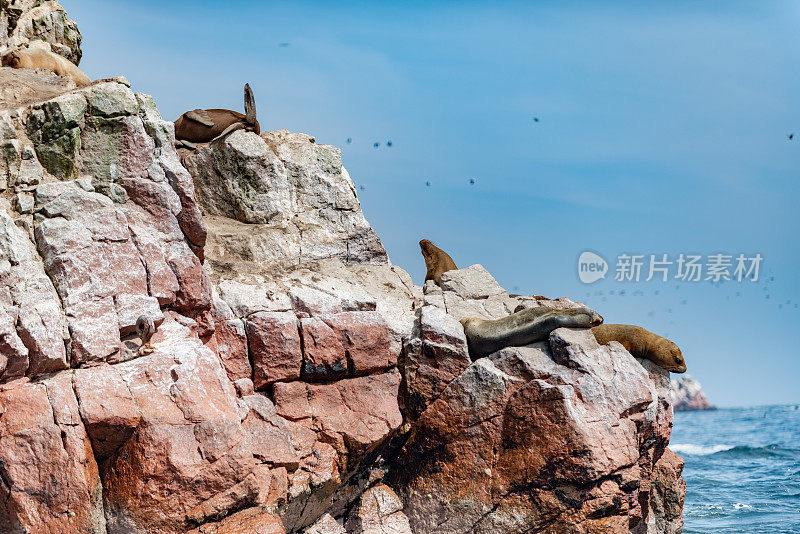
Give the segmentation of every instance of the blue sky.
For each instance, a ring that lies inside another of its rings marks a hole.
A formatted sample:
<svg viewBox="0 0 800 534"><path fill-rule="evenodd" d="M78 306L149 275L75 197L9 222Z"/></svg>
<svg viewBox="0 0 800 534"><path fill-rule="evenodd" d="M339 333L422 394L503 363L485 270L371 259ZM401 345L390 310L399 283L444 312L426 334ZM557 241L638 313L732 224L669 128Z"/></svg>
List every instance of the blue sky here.
<svg viewBox="0 0 800 534"><path fill-rule="evenodd" d="M702 382L711 401L723 406L800 402L800 282L796 273L800 264L800 67L800 5L796 2L521 2L347 3L67 0L62 3L84 34L82 67L92 78L127 75L135 90L153 94L164 117L172 120L188 109L218 107L242 110L242 83L253 86L262 129L302 131L342 148L343 160L357 186L365 214L383 240L392 260L421 283L426 273L417 243L424 236L448 251L460 267L481 262L509 291L582 299L611 322L638 324L674 340L683 350L691 374ZM614 266L618 253L763 255L760 283L615 282L612 275L588 287L577 280L577 256L586 249L598 252Z"/></svg>

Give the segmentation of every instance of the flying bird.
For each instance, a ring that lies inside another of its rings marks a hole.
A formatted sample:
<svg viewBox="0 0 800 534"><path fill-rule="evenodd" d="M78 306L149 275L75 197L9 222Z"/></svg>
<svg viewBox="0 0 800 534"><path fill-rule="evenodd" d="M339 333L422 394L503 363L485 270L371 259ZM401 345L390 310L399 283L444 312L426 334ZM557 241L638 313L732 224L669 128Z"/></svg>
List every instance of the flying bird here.
<svg viewBox="0 0 800 534"><path fill-rule="evenodd" d="M537 117L533 117L533 121L538 123L539 122L539 118Z"/></svg>
<svg viewBox="0 0 800 534"><path fill-rule="evenodd" d="M353 139L348 137L346 141L347 144L351 144L352 140Z"/></svg>
<svg viewBox="0 0 800 534"><path fill-rule="evenodd" d="M470 184L473 185L475 184L475 179L473 178L472 177L469 181Z"/></svg>
<svg viewBox="0 0 800 534"><path fill-rule="evenodd" d="M787 135L787 138L790 140L792 140L794 136L794 133L791 133Z"/></svg>
<svg viewBox="0 0 800 534"><path fill-rule="evenodd" d="M390 140L388 141L386 142L388 143L386 143L388 147L391 147L392 145L392 141Z"/></svg>
<svg viewBox="0 0 800 534"><path fill-rule="evenodd" d="M426 181L426 186L429 187L430 187L431 183L430 181Z"/></svg>
<svg viewBox="0 0 800 534"><path fill-rule="evenodd" d="M376 148L378 148L380 145L380 143L378 142L376 142L372 145Z"/></svg>
<svg viewBox="0 0 800 534"><path fill-rule="evenodd" d="M284 48L290 46L290 43L288 42L282 42L281 44L280 42L278 46Z"/></svg>
<svg viewBox="0 0 800 534"><path fill-rule="evenodd" d="M359 188L362 192L363 191L366 189L364 185L360 185Z"/></svg>

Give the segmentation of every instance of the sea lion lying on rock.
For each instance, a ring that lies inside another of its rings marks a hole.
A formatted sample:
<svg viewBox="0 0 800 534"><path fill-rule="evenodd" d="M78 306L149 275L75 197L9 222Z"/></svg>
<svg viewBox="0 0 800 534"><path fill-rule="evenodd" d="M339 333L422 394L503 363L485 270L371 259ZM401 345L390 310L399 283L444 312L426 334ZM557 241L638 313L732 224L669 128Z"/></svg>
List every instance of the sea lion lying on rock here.
<svg viewBox="0 0 800 534"><path fill-rule="evenodd" d="M38 48L28 48L9 52L2 57L2 66L6 66L17 69L36 69L40 68L47 69L58 75L63 75L68 76L73 79L77 86L84 86L92 83L91 79L75 65L65 58L50 51Z"/></svg>
<svg viewBox="0 0 800 534"><path fill-rule="evenodd" d="M260 126L256 117L256 107L254 97L249 84L244 85L244 102L245 114L225 109L197 109L184 113L175 122L176 147L195 149L195 143L211 142L223 137L239 129L244 129L260 135Z"/></svg>
<svg viewBox="0 0 800 534"><path fill-rule="evenodd" d="M563 310L544 307L533 307L524 309L497 320L486 320L475 317L466 317L461 320L467 340L471 358L476 359L510 346L523 346L546 339L553 330L562 327L588 328L602 323L603 318L593 310L585 307Z"/></svg>
<svg viewBox="0 0 800 534"><path fill-rule="evenodd" d="M438 285L440 281L441 275L445 272L458 269L452 258L445 252L426 239L422 239L419 243L425 262L427 270L425 281L432 280Z"/></svg>
<svg viewBox="0 0 800 534"><path fill-rule="evenodd" d="M665 338L638 326L618 324L605 324L594 326L591 330L600 344L606 344L612 341L616 341L623 345L628 352L635 357L650 360L666 370L676 373L684 373L687 368L681 351L675 343Z"/></svg>

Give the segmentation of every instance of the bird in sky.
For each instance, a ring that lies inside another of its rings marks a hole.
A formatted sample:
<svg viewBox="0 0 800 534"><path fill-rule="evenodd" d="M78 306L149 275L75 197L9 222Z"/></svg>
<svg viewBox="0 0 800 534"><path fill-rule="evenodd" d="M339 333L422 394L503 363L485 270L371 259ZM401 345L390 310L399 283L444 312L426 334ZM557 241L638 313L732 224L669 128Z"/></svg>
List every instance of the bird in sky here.
<svg viewBox="0 0 800 534"><path fill-rule="evenodd" d="M475 184L475 179L473 178L472 177L469 181L470 184L473 185Z"/></svg>
<svg viewBox="0 0 800 534"><path fill-rule="evenodd" d="M431 183L430 181L426 181L426 186L429 187L430 187Z"/></svg>
<svg viewBox="0 0 800 534"><path fill-rule="evenodd" d="M539 122L539 118L534 116L533 119L533 121L537 123Z"/></svg>
<svg viewBox="0 0 800 534"><path fill-rule="evenodd" d="M353 139L348 137L346 141L347 144L351 144L352 140Z"/></svg>
<svg viewBox="0 0 800 534"><path fill-rule="evenodd" d="M386 142L388 143L386 143L388 147L392 147L392 141L390 140L388 141Z"/></svg>
<svg viewBox="0 0 800 534"><path fill-rule="evenodd" d="M787 135L787 138L790 140L792 140L794 136L794 133L791 133Z"/></svg>
<svg viewBox="0 0 800 534"><path fill-rule="evenodd" d="M378 148L380 145L380 143L378 142L376 142L372 145L376 148Z"/></svg>
<svg viewBox="0 0 800 534"><path fill-rule="evenodd" d="M288 42L283 42L278 44L279 47L284 48L290 46L290 43Z"/></svg>

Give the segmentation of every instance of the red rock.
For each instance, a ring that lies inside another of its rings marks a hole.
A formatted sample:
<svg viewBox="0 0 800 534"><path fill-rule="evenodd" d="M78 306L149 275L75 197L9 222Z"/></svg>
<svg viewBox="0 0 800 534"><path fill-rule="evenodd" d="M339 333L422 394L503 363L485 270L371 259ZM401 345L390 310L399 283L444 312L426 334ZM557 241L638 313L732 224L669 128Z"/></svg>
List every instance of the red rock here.
<svg viewBox="0 0 800 534"><path fill-rule="evenodd" d="M643 475L638 465L645 450L654 448L658 398L654 399L649 371L622 349L596 345L587 330L554 330L549 343L542 343L529 347L509 348L470 364L420 416L399 458L398 468L388 482L401 491L407 514L415 531L478 531L483 532L546 531L547 525L556 523L571 531L625 532L641 520L638 491ZM557 495L552 486L553 480L559 480Z"/></svg>
<svg viewBox="0 0 800 534"><path fill-rule="evenodd" d="M71 364L76 367L89 362L103 361L120 351L120 334L117 315L112 297L108 297L100 300L86 300L70 306L67 310L67 315L69 322L69 331L72 339Z"/></svg>
<svg viewBox="0 0 800 534"><path fill-rule="evenodd" d="M180 287L177 278L166 260L164 249L152 231L152 226L148 225L148 214L134 213L128 208L128 223L131 230L132 239L138 250L146 270L149 294L158 299L161 306L173 303Z"/></svg>
<svg viewBox="0 0 800 534"><path fill-rule="evenodd" d="M664 453L656 463L653 471L650 503L652 515L656 525L656 531L668 534L679 534L683 529L684 522L682 516L686 488L686 484L681 474L685 464L683 459L669 449L665 449Z"/></svg>
<svg viewBox="0 0 800 534"><path fill-rule="evenodd" d="M69 372L65 371L54 377L36 384L17 381L0 387L0 452L4 483L0 485L0 532L29 532L60 533L105 531L105 524L98 471L88 437L77 413L77 403L72 392Z"/></svg>
<svg viewBox="0 0 800 534"><path fill-rule="evenodd" d="M192 313L201 310L209 310L211 306L211 286L210 281L199 260L184 242L174 242L169 244L166 254L167 262L177 278L179 289L176 296L175 307L176 311Z"/></svg>
<svg viewBox="0 0 800 534"><path fill-rule="evenodd" d="M110 456L131 436L141 420L141 414L128 387L113 366L102 365L75 371L73 380L75 393L80 405L80 416L92 441L92 446L97 458L101 461Z"/></svg>
<svg viewBox="0 0 800 534"><path fill-rule="evenodd" d="M186 515L207 503L206 509L223 516L236 509L270 501L270 497L249 488L263 488L263 483L256 484L265 467L264 460L292 466L290 437L287 429L281 440L281 421L276 414L269 414L269 400L262 396L255 402L238 399L217 355L204 346L191 329L177 324L170 313L157 334L156 353L112 366L125 383L142 418L133 433L101 466L109 530L134 527L147 532L180 533L192 528L192 520ZM286 484L278 481L274 500L280 500ZM253 438L252 434L261 439L268 437L269 450L263 449L263 442ZM285 478L285 470L277 470Z"/></svg>
<svg viewBox="0 0 800 534"><path fill-rule="evenodd" d="M235 316L228 305L221 298L215 297L213 301L212 310L215 326L214 339L216 351L221 359L227 374L231 381L248 380L252 379L252 370L248 354L247 337L243 321Z"/></svg>
<svg viewBox="0 0 800 534"><path fill-rule="evenodd" d="M28 350L23 343L17 334L15 327L15 318L13 318L0 306L0 377L7 380L24 376L28 368Z"/></svg>
<svg viewBox="0 0 800 534"><path fill-rule="evenodd" d="M277 467L283 467L293 471L299 466L299 458L292 444L288 427L282 417L278 416L272 402L263 395L258 394L242 397L241 402L251 410L241 423L249 447L255 457L264 462Z"/></svg>
<svg viewBox="0 0 800 534"><path fill-rule="evenodd" d="M301 375L304 380L331 380L341 378L347 375L347 360L340 333L335 331L318 317L300 318L301 332L303 347L303 362Z"/></svg>
<svg viewBox="0 0 800 534"><path fill-rule="evenodd" d="M188 534L287 534L279 515L254 507L237 512L229 517L217 523L206 524L199 528L189 531Z"/></svg>
<svg viewBox="0 0 800 534"><path fill-rule="evenodd" d="M375 533L400 534L413 534L408 519L402 511L403 503L393 490L384 484L379 484L370 488L362 494L358 505L353 508L345 525L348 533L355 534L371 534Z"/></svg>
<svg viewBox="0 0 800 534"><path fill-rule="evenodd" d="M372 311L352 311L322 316L322 318L341 338L347 357L350 374L356 376L384 371L397 363L396 355L391 351L388 327L379 313Z"/></svg>
<svg viewBox="0 0 800 534"><path fill-rule="evenodd" d="M290 312L258 312L246 317L246 327L249 350L253 363L254 368L253 379L256 390L260 390L277 381L295 380L300 378L300 373L302 361L302 352L297 320L294 314Z"/></svg>
<svg viewBox="0 0 800 534"><path fill-rule="evenodd" d="M310 384L299 382L274 384L274 396L277 413L291 420L311 419L311 428L334 440L334 446L342 459L350 465L381 444L403 422L397 403L397 395L400 378L399 374L395 371L384 374L343 380L330 384Z"/></svg>
<svg viewBox="0 0 800 534"><path fill-rule="evenodd" d="M191 176L181 164L176 155L172 157L165 157L161 159L160 163L171 186L178 195L181 205L181 209L177 216L181 229L188 240L194 245L194 249L201 252L206 243L207 231L196 199L194 182Z"/></svg>
<svg viewBox="0 0 800 534"><path fill-rule="evenodd" d="M417 418L432 401L436 399L452 380L461 374L471 363L463 330L461 324L438 307L428 305L419 309L418 335L406 344L403 370L405 379L403 393L407 415L413 419Z"/></svg>
<svg viewBox="0 0 800 534"><path fill-rule="evenodd" d="M347 534L347 533L343 526L338 522L331 515L326 513L317 521L311 526L304 531L304 534Z"/></svg>

